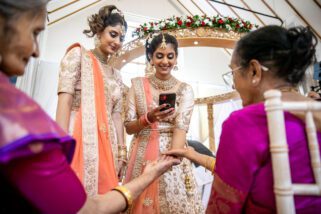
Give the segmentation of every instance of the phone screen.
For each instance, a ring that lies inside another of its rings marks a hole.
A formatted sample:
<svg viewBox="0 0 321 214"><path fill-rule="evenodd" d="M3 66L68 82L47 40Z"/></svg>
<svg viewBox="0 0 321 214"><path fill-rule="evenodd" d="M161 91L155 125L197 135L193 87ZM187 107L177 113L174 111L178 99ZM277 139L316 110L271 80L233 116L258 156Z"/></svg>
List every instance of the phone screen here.
<svg viewBox="0 0 321 214"><path fill-rule="evenodd" d="M161 109L161 111L167 110L167 109L171 108L175 108L176 94L174 93L163 93L159 95L159 105L165 104L169 104L166 107Z"/></svg>

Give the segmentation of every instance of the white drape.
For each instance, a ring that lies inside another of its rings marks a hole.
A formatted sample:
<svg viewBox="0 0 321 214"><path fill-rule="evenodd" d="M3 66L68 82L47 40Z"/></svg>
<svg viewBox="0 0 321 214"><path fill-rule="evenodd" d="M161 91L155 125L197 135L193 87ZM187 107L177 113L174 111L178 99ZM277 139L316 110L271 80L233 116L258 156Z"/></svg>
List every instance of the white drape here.
<svg viewBox="0 0 321 214"><path fill-rule="evenodd" d="M189 131L186 137L191 140L196 140L202 142L209 149L209 143L208 132L209 134L207 109L206 105L195 105L190 125ZM228 117L232 112L241 108L242 108L241 101L239 100L235 100L226 102L218 104L213 106L214 128L215 147L217 151L219 145L219 141L222 129L222 124Z"/></svg>

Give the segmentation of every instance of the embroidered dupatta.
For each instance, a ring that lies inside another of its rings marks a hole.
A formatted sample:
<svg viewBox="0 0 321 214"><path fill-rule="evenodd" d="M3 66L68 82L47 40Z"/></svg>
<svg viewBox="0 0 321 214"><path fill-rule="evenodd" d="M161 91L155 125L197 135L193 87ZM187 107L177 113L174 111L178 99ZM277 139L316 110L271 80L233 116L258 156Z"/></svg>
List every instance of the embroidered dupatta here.
<svg viewBox="0 0 321 214"><path fill-rule="evenodd" d="M129 212L137 214L142 213L155 214L159 214L160 212L158 194L159 196L159 179L157 179L143 191L143 192L134 202L133 206ZM154 161L158 159L159 155L159 134L157 130L158 124L154 122L150 127L150 134L148 138L143 158L143 165L148 161ZM137 157L138 149L140 141L141 143L141 138L142 137L138 136L134 143L133 142L133 146L126 175L126 183L133 179L134 175L133 176L134 170L134 163L140 157ZM145 77L140 79L141 83L143 87L143 91L145 95L145 102L146 112L150 111L151 109L153 98L150 84L148 78Z"/></svg>
<svg viewBox="0 0 321 214"><path fill-rule="evenodd" d="M76 115L73 135L76 140L76 148L74 157L72 163L72 167L83 184L87 193L91 196L99 194L103 194L110 190L118 184L118 179L114 163L108 128L108 119L105 105L104 84L102 75L102 71L97 60L92 53L87 51L78 44L73 44L67 51L77 46L81 48L81 105Z"/></svg>

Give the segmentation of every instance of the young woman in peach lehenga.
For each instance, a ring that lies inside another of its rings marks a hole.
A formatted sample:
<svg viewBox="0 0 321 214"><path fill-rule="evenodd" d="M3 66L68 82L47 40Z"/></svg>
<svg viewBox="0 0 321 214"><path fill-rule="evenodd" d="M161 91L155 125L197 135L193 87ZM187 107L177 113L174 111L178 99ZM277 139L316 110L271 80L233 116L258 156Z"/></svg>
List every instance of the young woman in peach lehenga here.
<svg viewBox="0 0 321 214"><path fill-rule="evenodd" d="M125 123L126 130L128 134L135 134L130 150L130 157L126 177L127 182L135 178L141 174L145 163L157 159L161 153L173 148L184 148L186 141L186 133L188 130L194 103L193 91L190 85L180 81L171 75L171 71L177 62L177 54L178 44L176 38L168 34L159 34L153 38L151 42L146 44L146 53L148 61L155 67L156 73L148 77L132 79L132 86L129 90ZM190 161L183 159L181 164L173 167L159 179L149 186L137 200L135 200L131 211L136 214L143 213L180 213L199 214L204 212L194 178ZM162 111L166 104L158 106L160 93L176 93L176 98L175 107Z"/></svg>
<svg viewBox="0 0 321 214"><path fill-rule="evenodd" d="M72 163L72 167L83 184L86 190L89 195L103 194L118 184L118 174L124 165L125 159L123 155L126 150L123 139L123 125L121 116L122 108L122 82L119 71L110 66L107 62L108 57L116 52L121 48L127 26L122 13L114 6L105 6L100 9L98 13L91 16L88 21L90 29L84 31L89 37L97 36L96 45L95 49L88 51L79 44L75 44L70 47L62 60L59 76L59 83L58 92L59 96L57 112L57 121L63 129L73 135L77 142L75 153Z"/></svg>

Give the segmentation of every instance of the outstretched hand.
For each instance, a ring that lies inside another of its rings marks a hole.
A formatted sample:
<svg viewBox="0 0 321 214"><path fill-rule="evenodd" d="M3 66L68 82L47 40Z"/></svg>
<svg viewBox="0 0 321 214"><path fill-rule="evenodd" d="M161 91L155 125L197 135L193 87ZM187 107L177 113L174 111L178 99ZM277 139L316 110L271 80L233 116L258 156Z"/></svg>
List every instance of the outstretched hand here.
<svg viewBox="0 0 321 214"><path fill-rule="evenodd" d="M311 91L309 93L308 91L307 97L309 97L313 99L320 99L321 98L320 94L316 93L318 92Z"/></svg>
<svg viewBox="0 0 321 214"><path fill-rule="evenodd" d="M190 159L193 154L194 150L195 152L194 148L189 146L190 147L179 149L173 149L162 153L162 154L167 155L174 156L172 157L186 158Z"/></svg>
<svg viewBox="0 0 321 214"><path fill-rule="evenodd" d="M150 174L154 176L156 178L163 174L164 173L170 168L174 165L176 165L180 164L180 160L171 156L168 156L162 155L158 160L151 162L146 163L146 165L143 174Z"/></svg>

